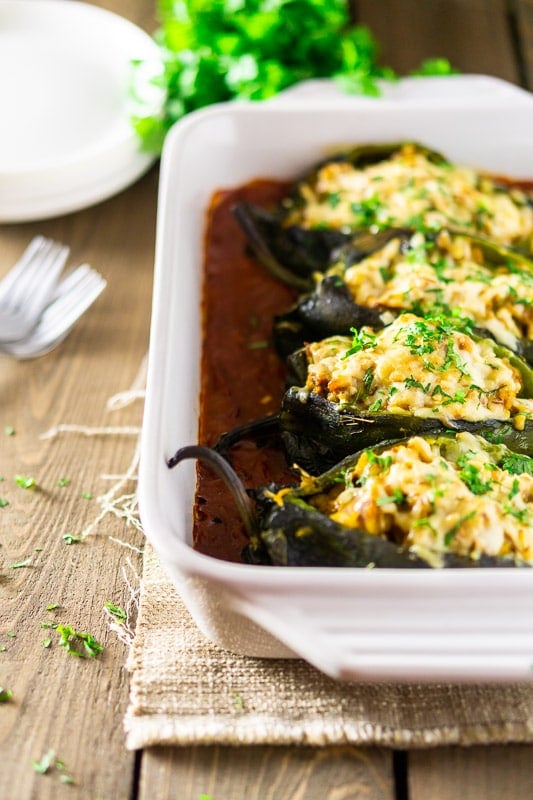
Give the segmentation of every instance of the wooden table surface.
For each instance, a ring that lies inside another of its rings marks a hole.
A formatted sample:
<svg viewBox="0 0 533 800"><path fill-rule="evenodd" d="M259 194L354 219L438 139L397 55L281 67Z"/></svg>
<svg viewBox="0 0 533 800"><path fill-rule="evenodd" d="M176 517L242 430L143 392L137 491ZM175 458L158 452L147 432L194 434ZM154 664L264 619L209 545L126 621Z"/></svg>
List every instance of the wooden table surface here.
<svg viewBox="0 0 533 800"><path fill-rule="evenodd" d="M0 496L10 503L0 509L0 686L13 690L13 698L0 706L0 799L7 800L70 798L93 800L198 800L203 793L217 800L394 800L495 800L533 797L533 746L452 747L403 752L374 748L211 747L155 748L136 753L125 750L122 722L128 699L125 645L111 631L102 605L107 601L123 608L129 598L122 568L140 569L140 552L113 541L121 537L136 549L143 544L140 534L106 518L84 543L67 545L63 535L80 533L98 514L93 498L107 489L102 473L124 473L132 454L132 437L90 438L64 432L54 439L40 439L44 432L62 423L90 426L140 424L139 403L111 413L106 408L107 399L131 385L148 347L158 174L157 167L123 193L88 210L44 222L0 226L0 274L4 273L32 236L39 232L70 244L73 262L88 261L107 278L108 288L59 349L44 357L23 363L0 358ZM492 74L533 90L533 0L355 0L352 4L356 20L368 24L382 46L382 61L404 74L428 57L445 56L462 72ZM64 623L94 635L106 651L97 659L72 658L58 643L56 631L41 628L42 621ZM156 29L155 0L96 0L96 4L123 15L151 33ZM75 783L61 782L61 770L41 775L31 765L53 749ZM29 492L16 485L12 477L18 474L34 476L38 489ZM58 603L60 608L47 612L47 605ZM29 560L24 568L11 565Z"/></svg>

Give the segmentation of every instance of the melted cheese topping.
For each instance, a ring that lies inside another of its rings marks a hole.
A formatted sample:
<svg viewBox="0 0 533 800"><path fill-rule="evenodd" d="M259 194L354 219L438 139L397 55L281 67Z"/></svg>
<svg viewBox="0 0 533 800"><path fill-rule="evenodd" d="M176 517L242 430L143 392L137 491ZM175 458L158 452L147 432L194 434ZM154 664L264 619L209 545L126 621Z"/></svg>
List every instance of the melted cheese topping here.
<svg viewBox="0 0 533 800"><path fill-rule="evenodd" d="M331 273L341 272L355 302L368 307L393 310L414 309L420 314L435 310L449 315L457 311L473 320L474 324L489 331L496 340L515 350L519 339L533 337L533 272L507 264L503 254L499 265L488 265L480 247L469 238L441 231L434 242L422 233L415 233L408 242L395 238L379 251L347 269L340 264L332 268Z"/></svg>
<svg viewBox="0 0 533 800"><path fill-rule="evenodd" d="M515 557L533 564L533 477L529 474L511 474L492 463L481 439L468 433L459 433L456 438L456 451L453 461L445 457L438 443L430 443L421 437L414 437L405 443L390 447L377 456L371 451L366 451L349 474L345 475L345 485L307 501L342 525L362 529L371 534L388 538L426 557L431 553L441 554L450 551L474 557L484 554Z"/></svg>
<svg viewBox="0 0 533 800"><path fill-rule="evenodd" d="M365 326L353 337L333 337L307 345L308 372L305 390L321 395L333 403L371 412L406 414L437 419L446 425L453 420L483 421L488 420L511 420L516 428L523 428L525 417L533 412L533 400L518 398L522 385L520 373L507 359L496 356L493 343L487 339L476 341L465 333L454 329L444 318L426 319L405 312L388 326L377 332Z"/></svg>
<svg viewBox="0 0 533 800"><path fill-rule="evenodd" d="M359 169L346 162L330 162L319 169L313 182L299 185L300 201L288 214L287 223L309 227L328 227L351 230L356 228L376 226L380 228L403 225L416 227L423 223L426 228L437 229L450 226L481 233L495 241L504 244L527 243L533 250L533 210L528 204L525 193L516 189L504 190L496 186L493 181L469 168L445 163L437 164L431 162L424 153L412 145L405 145L385 160Z"/></svg>

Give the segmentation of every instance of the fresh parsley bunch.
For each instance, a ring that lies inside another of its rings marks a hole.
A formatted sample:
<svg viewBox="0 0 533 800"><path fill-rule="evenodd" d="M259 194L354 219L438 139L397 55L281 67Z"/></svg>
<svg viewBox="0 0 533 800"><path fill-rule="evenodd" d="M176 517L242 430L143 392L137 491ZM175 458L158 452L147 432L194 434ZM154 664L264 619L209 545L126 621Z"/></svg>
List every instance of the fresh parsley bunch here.
<svg viewBox="0 0 533 800"><path fill-rule="evenodd" d="M312 78L334 77L346 92L379 95L376 78L395 78L393 70L377 65L378 49L375 39L366 27L350 24L348 0L159 0L158 8L161 26L154 37L161 49L162 72L151 80L164 92L162 106L155 111L142 112L135 117L134 124L146 150L159 152L167 132L174 123L189 112L208 105L233 99L263 100L300 81Z"/></svg>
<svg viewBox="0 0 533 800"><path fill-rule="evenodd" d="M163 107L159 113L136 116L134 125L147 150L159 151L166 133L173 123L189 112L211 104L235 98L257 100L267 99L293 84L309 78L336 77L342 79L343 88L359 93L377 93L376 77L393 77L392 70L377 66L377 45L369 29L349 24L348 3L343 0L159 0L160 28L154 36L161 49L163 70L153 81L164 90Z"/></svg>

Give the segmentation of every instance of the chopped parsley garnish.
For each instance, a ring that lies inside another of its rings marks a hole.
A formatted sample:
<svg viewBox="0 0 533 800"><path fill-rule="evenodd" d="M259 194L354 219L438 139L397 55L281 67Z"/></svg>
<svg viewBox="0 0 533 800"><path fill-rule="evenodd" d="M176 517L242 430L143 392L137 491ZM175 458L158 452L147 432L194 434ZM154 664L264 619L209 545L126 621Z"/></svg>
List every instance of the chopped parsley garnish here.
<svg viewBox="0 0 533 800"><path fill-rule="evenodd" d="M406 388L417 388L421 390L425 393L428 393L430 387L429 383L424 386L420 381L416 380L413 376L410 376L404 380L404 384Z"/></svg>
<svg viewBox="0 0 533 800"><path fill-rule="evenodd" d="M449 546L456 535L464 523L475 517L477 512L474 510L461 517L455 525L447 531L444 537L444 542L446 546Z"/></svg>
<svg viewBox="0 0 533 800"><path fill-rule="evenodd" d="M483 481L480 476L480 472L479 468L472 464L467 463L462 469L459 474L460 478L468 487L473 494L480 495L487 493L492 488L492 481Z"/></svg>
<svg viewBox="0 0 533 800"><path fill-rule="evenodd" d="M454 348L454 344L451 335L458 332L471 333L471 320L464 317L446 317L439 314L434 316L427 314L423 318L410 323L406 329L406 334L403 342L412 355L422 356L433 353L441 343L445 345L445 356L444 361L438 369L444 370L453 365L460 371L464 373L464 368ZM433 364L428 364L428 368L433 369L438 368Z"/></svg>
<svg viewBox="0 0 533 800"><path fill-rule="evenodd" d="M393 503L398 507L406 503L407 497L399 488L395 487L393 491L392 495L386 495L378 499L376 502L377 506L385 505L389 503Z"/></svg>
<svg viewBox="0 0 533 800"><path fill-rule="evenodd" d="M31 557L29 557L25 559L17 562L15 562L10 565L12 569L24 568L25 567L29 566L31 563Z"/></svg>
<svg viewBox="0 0 533 800"><path fill-rule="evenodd" d="M363 379L363 383L365 394L368 395L370 391L374 378L374 372L372 368L366 369Z"/></svg>
<svg viewBox="0 0 533 800"><path fill-rule="evenodd" d="M32 489L36 487L36 482L34 478L30 476L20 475L15 475L14 480L16 484L20 487L24 489Z"/></svg>
<svg viewBox="0 0 533 800"><path fill-rule="evenodd" d="M61 476L57 482L58 487L59 486L64 487L69 485L69 479L63 476L62 477Z"/></svg>
<svg viewBox="0 0 533 800"><path fill-rule="evenodd" d="M350 205L351 210L355 217L355 225L358 227L369 227L377 221L378 213L383 206L380 200L375 196L359 202L352 202Z"/></svg>
<svg viewBox="0 0 533 800"><path fill-rule="evenodd" d="M7 499L3 498L0 497L0 508L3 508L9 505L9 501Z"/></svg>
<svg viewBox="0 0 533 800"><path fill-rule="evenodd" d="M3 703L8 702L12 699L13 695L13 694L12 690L6 688L0 687L0 703Z"/></svg>
<svg viewBox="0 0 533 800"><path fill-rule="evenodd" d="M82 538L69 533L63 535L63 539L67 545L71 545L83 542Z"/></svg>
<svg viewBox="0 0 533 800"><path fill-rule="evenodd" d="M59 779L60 783L67 784L75 784L74 778L69 773L65 764L62 759L56 758L56 754L54 750L50 749L42 757L39 761L33 761L32 764L33 769L40 774L44 775L55 769L60 773Z"/></svg>
<svg viewBox="0 0 533 800"><path fill-rule="evenodd" d="M33 761L32 764L33 769L40 774L46 774L51 767L55 758L55 751L51 749L46 752L39 761Z"/></svg>
<svg viewBox="0 0 533 800"><path fill-rule="evenodd" d="M503 509L505 514L507 514L511 516L521 523L526 524L529 519L529 509L525 508L519 509L515 507L508 504L504 504Z"/></svg>
<svg viewBox="0 0 533 800"><path fill-rule="evenodd" d="M377 344L377 336L363 329L350 328L350 331L353 335L352 345L342 357L344 359L363 350L375 348Z"/></svg>
<svg viewBox="0 0 533 800"><path fill-rule="evenodd" d="M341 192L338 191L334 192L330 192L328 195L327 199L328 203L332 209L334 209L338 206L341 201L340 193Z"/></svg>
<svg viewBox="0 0 533 800"><path fill-rule="evenodd" d="M126 621L127 617L126 611L110 602L106 601L104 604L104 606L110 614L122 622Z"/></svg>
<svg viewBox="0 0 533 800"><path fill-rule="evenodd" d="M365 453L367 457L369 464L375 464L379 467L384 471L388 470L388 468L392 465L393 461L393 457L391 455L383 456L376 455L372 450L366 450Z"/></svg>
<svg viewBox="0 0 533 800"><path fill-rule="evenodd" d="M427 527L431 530L433 534L437 535L437 532L430 522L429 518L425 517L417 520L414 520L413 525L414 528L423 527Z"/></svg>
<svg viewBox="0 0 533 800"><path fill-rule="evenodd" d="M94 658L101 653L104 649L90 633L76 631L72 626L68 625L59 624L50 626L56 630L60 638L59 644L65 648L69 654L79 657L83 657L87 655L92 658Z"/></svg>
<svg viewBox="0 0 533 800"><path fill-rule="evenodd" d="M516 496L519 493L520 489L519 481L516 477L513 481L511 489L508 495L508 499L511 499Z"/></svg>
<svg viewBox="0 0 533 800"><path fill-rule="evenodd" d="M464 404L466 400L466 395L464 390L457 390L453 396L448 395L447 399L441 404L444 406L450 405L451 403L455 403Z"/></svg>
<svg viewBox="0 0 533 800"><path fill-rule="evenodd" d="M527 474L533 476L533 458L529 457L529 456L516 453L508 453L503 457L500 465L502 469L512 474Z"/></svg>

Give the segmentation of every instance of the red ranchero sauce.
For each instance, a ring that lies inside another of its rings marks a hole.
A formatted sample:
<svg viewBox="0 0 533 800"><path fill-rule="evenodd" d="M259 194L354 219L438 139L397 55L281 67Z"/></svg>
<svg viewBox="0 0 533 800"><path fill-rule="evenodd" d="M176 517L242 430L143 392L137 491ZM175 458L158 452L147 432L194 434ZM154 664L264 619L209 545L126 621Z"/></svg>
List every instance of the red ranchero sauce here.
<svg viewBox="0 0 533 800"><path fill-rule="evenodd" d="M248 254L244 235L230 212L234 204L245 200L264 207L274 206L289 189L289 185L271 181L256 181L235 190L218 192L213 199L208 215L205 245L203 316L202 379L199 430L199 443L212 446L222 433L242 424L278 411L284 387L285 369L271 343L272 320L274 315L286 309L296 298L295 292L272 277ZM247 539L233 500L220 480L206 467L199 464L193 540L197 551L222 559L238 562ZM247 488L256 487L274 480L288 480L289 476L283 455L275 444L259 446L253 442L241 442L231 450L231 462Z"/></svg>

